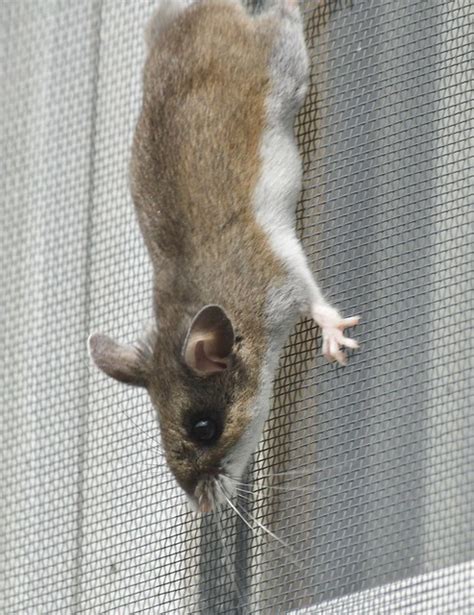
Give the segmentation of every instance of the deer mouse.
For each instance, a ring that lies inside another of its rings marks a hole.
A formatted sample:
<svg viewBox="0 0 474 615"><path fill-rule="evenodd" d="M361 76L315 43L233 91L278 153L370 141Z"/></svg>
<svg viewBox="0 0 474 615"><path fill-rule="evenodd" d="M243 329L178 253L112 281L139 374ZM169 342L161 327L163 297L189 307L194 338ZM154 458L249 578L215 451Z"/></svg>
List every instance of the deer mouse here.
<svg viewBox="0 0 474 615"><path fill-rule="evenodd" d="M357 324L358 317L344 318L326 301L309 268L295 230L295 209L302 182L302 167L294 136L293 122L305 96L308 80L308 58L297 0L275 0L260 14L251 16L237 0L205 0L187 3L182 0L161 0L146 32L148 51L143 78L143 102L134 137L131 162L131 189L139 224L153 266L154 326L137 342L127 346L98 333L89 337L89 350L95 364L109 376L121 382L146 388L158 413L162 444L168 466L198 512L211 512L230 499L260 439L269 408L274 375L283 344L301 314L310 315L321 328L325 357L345 364L343 347L357 348L357 342L344 335L344 330Z"/></svg>

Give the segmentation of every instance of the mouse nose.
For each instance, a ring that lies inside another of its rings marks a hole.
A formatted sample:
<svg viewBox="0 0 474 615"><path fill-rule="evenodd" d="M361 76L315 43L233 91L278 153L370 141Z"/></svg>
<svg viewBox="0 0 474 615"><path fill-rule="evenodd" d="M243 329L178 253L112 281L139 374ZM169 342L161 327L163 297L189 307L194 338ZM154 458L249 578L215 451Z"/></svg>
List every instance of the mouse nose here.
<svg viewBox="0 0 474 615"><path fill-rule="evenodd" d="M214 511L213 505L209 499L201 498L198 502L198 512L203 513L210 513Z"/></svg>
<svg viewBox="0 0 474 615"><path fill-rule="evenodd" d="M216 482L214 476L206 476L199 480L193 494L197 504L198 511L202 513L209 513L216 510Z"/></svg>

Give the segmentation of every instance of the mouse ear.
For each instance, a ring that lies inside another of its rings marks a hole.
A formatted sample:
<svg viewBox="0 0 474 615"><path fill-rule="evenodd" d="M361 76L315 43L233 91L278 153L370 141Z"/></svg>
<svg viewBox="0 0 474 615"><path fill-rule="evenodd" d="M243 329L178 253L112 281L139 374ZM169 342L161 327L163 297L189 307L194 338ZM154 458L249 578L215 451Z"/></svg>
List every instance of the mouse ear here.
<svg viewBox="0 0 474 615"><path fill-rule="evenodd" d="M183 349L183 358L188 367L200 375L210 375L228 369L232 363L232 351L234 343L234 330L231 322L222 308L217 305L208 305L201 309L194 318L189 329Z"/></svg>
<svg viewBox="0 0 474 615"><path fill-rule="evenodd" d="M124 383L136 386L146 387L149 379L149 367L152 354L152 349L151 340L149 335L145 338L132 345L120 344L105 335L99 334L94 334L89 337L88 342L89 353L97 367L106 374L114 379Z"/></svg>

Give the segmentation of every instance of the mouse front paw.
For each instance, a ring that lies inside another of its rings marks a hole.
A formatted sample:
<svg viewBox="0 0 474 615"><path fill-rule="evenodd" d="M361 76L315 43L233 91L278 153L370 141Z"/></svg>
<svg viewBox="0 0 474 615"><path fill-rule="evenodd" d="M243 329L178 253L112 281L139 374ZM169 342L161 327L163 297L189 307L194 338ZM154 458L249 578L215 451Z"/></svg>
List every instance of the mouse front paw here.
<svg viewBox="0 0 474 615"><path fill-rule="evenodd" d="M322 349L323 354L328 361L335 361L344 366L347 362L347 356L342 349L344 347L354 349L359 347L357 341L344 335L344 330L357 325L360 321L360 317L356 316L348 318L342 318L337 310L329 306L318 306L313 308L312 313L313 318L321 330L323 342Z"/></svg>

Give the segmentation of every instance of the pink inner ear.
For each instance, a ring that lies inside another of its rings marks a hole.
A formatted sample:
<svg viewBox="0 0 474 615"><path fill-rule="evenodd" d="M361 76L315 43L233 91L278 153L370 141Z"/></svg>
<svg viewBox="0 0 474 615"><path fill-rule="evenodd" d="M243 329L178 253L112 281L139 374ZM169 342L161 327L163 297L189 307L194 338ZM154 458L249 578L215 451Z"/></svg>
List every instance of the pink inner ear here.
<svg viewBox="0 0 474 615"><path fill-rule="evenodd" d="M209 374L226 370L227 368L227 363L221 360L210 357L205 350L205 340L200 340L195 343L194 350L194 369L200 372Z"/></svg>

